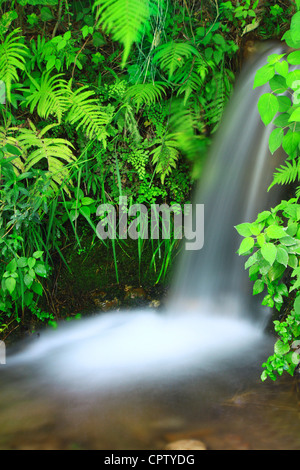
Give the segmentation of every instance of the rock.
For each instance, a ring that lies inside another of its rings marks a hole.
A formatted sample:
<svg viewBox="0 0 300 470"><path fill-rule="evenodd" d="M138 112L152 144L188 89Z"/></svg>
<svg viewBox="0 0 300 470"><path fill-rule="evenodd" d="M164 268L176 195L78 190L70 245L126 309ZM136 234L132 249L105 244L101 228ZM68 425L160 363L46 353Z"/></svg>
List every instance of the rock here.
<svg viewBox="0 0 300 470"><path fill-rule="evenodd" d="M142 299L146 299L147 298L147 294L145 290L141 287L134 288L131 286L125 286L125 300L129 298L131 299L135 299L137 298Z"/></svg>
<svg viewBox="0 0 300 470"><path fill-rule="evenodd" d="M185 440L180 440L173 442L169 443L165 448L164 450L207 450L205 445L202 441L198 440L187 439Z"/></svg>
<svg viewBox="0 0 300 470"><path fill-rule="evenodd" d="M160 305L160 301L158 300L152 300L149 305L149 307L154 308L158 308Z"/></svg>

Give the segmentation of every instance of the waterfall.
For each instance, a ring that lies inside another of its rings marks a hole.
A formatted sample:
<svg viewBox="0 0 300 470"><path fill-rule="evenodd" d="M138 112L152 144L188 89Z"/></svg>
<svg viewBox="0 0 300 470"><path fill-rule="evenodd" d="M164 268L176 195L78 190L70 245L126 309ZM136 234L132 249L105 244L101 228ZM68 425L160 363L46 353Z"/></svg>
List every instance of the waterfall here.
<svg viewBox="0 0 300 470"><path fill-rule="evenodd" d="M67 392L86 393L103 387L122 386L132 382L141 383L158 380L167 382L195 370L206 371L224 366L238 353L241 357L250 348L255 349L263 340L262 326L252 321L258 308L251 300L250 282L242 261L236 253L241 239L233 227L240 223L253 220L257 213L274 202L278 196L274 189L267 193L275 165L279 164L277 156L271 157L268 151L268 137L271 129L262 125L257 109L258 97L267 90L263 87L257 90L252 89L256 70L266 63L268 54L281 51L279 46L271 46L248 65L239 78L233 98L227 110L208 159L208 164L195 198L195 203L205 204L205 235L204 246L202 250L184 252L177 268L170 300L166 312L154 312L150 310L131 312L112 312L63 326L59 326L58 330L41 332L39 337L22 346L19 351L8 356L6 368L17 376L27 376L25 380L38 389L42 385Z"/></svg>
<svg viewBox="0 0 300 470"><path fill-rule="evenodd" d="M195 203L203 203L205 208L204 247L198 251L186 251L182 257L173 284L172 301L174 308L188 308L190 303L193 309L198 303L200 310L203 303L214 304L218 311L219 306L237 316L246 315L254 317L251 302L251 286L248 279L248 273L244 268L245 259L236 255L241 239L234 227L242 222L253 222L260 211L268 209L278 202L280 191L274 186L270 192L266 192L271 182L274 170L281 162L282 155L278 152L271 157L268 145L269 136L273 128L272 125L265 127L260 118L257 108L259 97L270 90L268 84L253 91L254 76L257 70L266 63L268 55L272 53L282 53L282 46L264 46L264 51L253 59L244 69L236 85L234 94L224 115L221 127L213 143L208 160L208 165L204 173L194 199Z"/></svg>

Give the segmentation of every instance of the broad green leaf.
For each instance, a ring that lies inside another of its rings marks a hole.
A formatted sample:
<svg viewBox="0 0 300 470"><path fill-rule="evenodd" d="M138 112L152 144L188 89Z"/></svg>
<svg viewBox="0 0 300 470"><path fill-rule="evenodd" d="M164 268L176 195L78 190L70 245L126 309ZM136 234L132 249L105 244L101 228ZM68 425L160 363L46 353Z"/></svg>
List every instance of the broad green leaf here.
<svg viewBox="0 0 300 470"><path fill-rule="evenodd" d="M43 288L41 284L35 281L34 281L31 287L32 291L41 296L43 293Z"/></svg>
<svg viewBox="0 0 300 470"><path fill-rule="evenodd" d="M283 93L287 90L287 87L286 80L283 76L276 74L269 82L271 90L278 94Z"/></svg>
<svg viewBox="0 0 300 470"><path fill-rule="evenodd" d="M15 289L16 285L16 281L13 277L9 277L5 279L5 286L7 290L8 290L11 295Z"/></svg>
<svg viewBox="0 0 300 470"><path fill-rule="evenodd" d="M281 128L275 128L270 135L269 142L269 148L271 153L274 154L275 151L281 146L284 134L283 129Z"/></svg>
<svg viewBox="0 0 300 470"><path fill-rule="evenodd" d="M289 254L288 261L288 266L294 269L297 268L298 264L298 260L296 255L292 254Z"/></svg>
<svg viewBox="0 0 300 470"><path fill-rule="evenodd" d="M34 280L29 274L26 274L23 279L26 286L26 287L30 288Z"/></svg>
<svg viewBox="0 0 300 470"><path fill-rule="evenodd" d="M274 350L275 354L282 355L283 355L290 351L290 347L289 344L286 344L284 343L280 340L279 340L275 343L274 348Z"/></svg>
<svg viewBox="0 0 300 470"><path fill-rule="evenodd" d="M238 251L239 255L241 255L249 251L254 245L254 239L251 237L246 237L241 243L240 247Z"/></svg>
<svg viewBox="0 0 300 470"><path fill-rule="evenodd" d="M288 263L289 256L285 248L280 246L278 247L277 248L276 261L281 264L287 267Z"/></svg>
<svg viewBox="0 0 300 470"><path fill-rule="evenodd" d="M44 252L42 251L36 251L33 253L33 257L36 259L41 258Z"/></svg>
<svg viewBox="0 0 300 470"><path fill-rule="evenodd" d="M47 277L47 271L45 265L42 263L37 263L34 269L36 274L42 277Z"/></svg>
<svg viewBox="0 0 300 470"><path fill-rule="evenodd" d="M281 227L277 225L270 225L265 231L269 238L274 239L278 239L286 236L286 231Z"/></svg>
<svg viewBox="0 0 300 470"><path fill-rule="evenodd" d="M10 272L11 273L16 271L17 267L17 262L15 258L14 259L10 261L10 262L6 267L6 271Z"/></svg>
<svg viewBox="0 0 300 470"><path fill-rule="evenodd" d="M258 109L263 122L266 125L270 123L273 119L279 110L279 104L277 98L277 97L270 93L266 93L261 96L258 102Z"/></svg>
<svg viewBox="0 0 300 470"><path fill-rule="evenodd" d="M275 69L277 73L285 77L287 76L289 69L288 64L284 59L284 61L276 63L275 65Z"/></svg>
<svg viewBox="0 0 300 470"><path fill-rule="evenodd" d="M36 259L32 257L28 258L28 265L30 269L31 267L31 269L35 266L36 262Z"/></svg>
<svg viewBox="0 0 300 470"><path fill-rule="evenodd" d="M20 257L17 261L17 265L19 268L23 268L27 266L28 262L27 264L27 258L25 257Z"/></svg>
<svg viewBox="0 0 300 470"><path fill-rule="evenodd" d="M91 212L90 213L90 208L87 206L83 206L79 208L79 212L86 218L90 218Z"/></svg>
<svg viewBox="0 0 300 470"><path fill-rule="evenodd" d="M249 257L245 264L245 269L247 269L252 266L256 263L258 259L257 254L257 252L254 253L254 254Z"/></svg>
<svg viewBox="0 0 300 470"><path fill-rule="evenodd" d="M285 266L282 265L275 261L273 265L269 270L268 272L268 276L271 282L275 281L277 279L281 278L286 269Z"/></svg>
<svg viewBox="0 0 300 470"><path fill-rule="evenodd" d="M300 142L300 133L289 130L285 136L283 137L282 146L285 152L289 155L293 156L293 154L297 149Z"/></svg>
<svg viewBox="0 0 300 470"><path fill-rule="evenodd" d="M297 81L300 80L300 70L297 69L290 72L288 74L286 78L286 81L287 85L293 89L297 89L298 88Z"/></svg>
<svg viewBox="0 0 300 470"><path fill-rule="evenodd" d="M277 98L279 105L279 112L281 113L285 113L290 110L290 109L292 105L290 98L287 96L278 96Z"/></svg>
<svg viewBox="0 0 300 470"><path fill-rule="evenodd" d="M299 315L300 315L300 296L297 296L295 300L294 301L294 309L296 314Z"/></svg>
<svg viewBox="0 0 300 470"><path fill-rule="evenodd" d="M264 245L266 241L265 239L265 235L263 234L259 234L257 237L257 242L260 247Z"/></svg>
<svg viewBox="0 0 300 470"><path fill-rule="evenodd" d="M89 205L94 203L95 202L92 198L88 197L83 197L81 201L82 205Z"/></svg>
<svg viewBox="0 0 300 470"><path fill-rule="evenodd" d="M300 51L296 51L292 52L288 55L287 60L291 65L299 65L300 63Z"/></svg>
<svg viewBox="0 0 300 470"><path fill-rule="evenodd" d="M262 280L258 280L254 283L253 290L253 295L256 295L260 293L264 290L265 284Z"/></svg>
<svg viewBox="0 0 300 470"><path fill-rule="evenodd" d="M260 68L256 73L253 87L254 89L267 83L274 76L275 72L274 65L268 64Z"/></svg>
<svg viewBox="0 0 300 470"><path fill-rule="evenodd" d="M240 235L244 237L248 237L252 235L251 228L250 230L251 224L252 223L243 223L238 225L234 227Z"/></svg>
<svg viewBox="0 0 300 470"><path fill-rule="evenodd" d="M276 246L274 244L270 243L266 243L266 244L262 246L261 251L262 255L267 262L272 266L276 258L277 250Z"/></svg>
<svg viewBox="0 0 300 470"><path fill-rule="evenodd" d="M300 122L300 107L299 107L295 109L292 113L290 117L289 121L293 121Z"/></svg>
<svg viewBox="0 0 300 470"><path fill-rule="evenodd" d="M290 29L291 33L291 37L293 41L297 42L300 41L300 13L299 11L292 16L292 17Z"/></svg>

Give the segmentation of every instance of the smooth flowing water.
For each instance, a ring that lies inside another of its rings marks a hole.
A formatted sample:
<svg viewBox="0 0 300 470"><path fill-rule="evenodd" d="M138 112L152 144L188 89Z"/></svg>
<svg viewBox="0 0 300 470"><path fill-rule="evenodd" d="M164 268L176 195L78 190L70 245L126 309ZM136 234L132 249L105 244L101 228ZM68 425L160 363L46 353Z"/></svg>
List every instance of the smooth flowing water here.
<svg viewBox="0 0 300 470"><path fill-rule="evenodd" d="M263 127L257 111L258 97L267 89L251 90L256 70L265 63L268 55L279 51L277 46L269 47L247 66L241 76L208 159L208 166L194 201L205 206L205 239L203 250L185 252L180 260L166 312L154 312L149 310L103 314L58 328L55 332L41 331L39 336L19 345L18 350L8 354L6 366L1 366L0 415L1 419L0 448L60 448L131 449L162 448L165 442L181 435L201 437L213 448L232 448L247 445L258 448L265 445L269 448L299 448L299 428L294 432L292 440L283 422L285 418L289 424L297 409L285 387L273 396L274 389L265 386L258 398L260 364L272 350L272 341L263 330L270 313L252 301L251 288L243 264L236 253L240 240L233 226L246 221L251 221L259 211L273 204L280 196L275 189L267 193L274 167L279 164L280 155L271 157L268 152L268 137L271 129ZM279 425L283 434L277 440L266 438L265 443L253 429L259 416L268 434ZM227 437L229 428L233 434Z"/></svg>

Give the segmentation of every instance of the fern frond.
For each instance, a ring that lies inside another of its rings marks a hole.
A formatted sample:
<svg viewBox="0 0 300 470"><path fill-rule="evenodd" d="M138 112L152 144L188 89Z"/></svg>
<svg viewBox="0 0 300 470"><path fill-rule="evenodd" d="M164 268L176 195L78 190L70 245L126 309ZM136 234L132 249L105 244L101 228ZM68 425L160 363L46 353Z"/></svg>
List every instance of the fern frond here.
<svg viewBox="0 0 300 470"><path fill-rule="evenodd" d="M18 140L15 136L15 128L8 128L0 127L0 148L4 148L6 144L10 144L14 147L18 148L25 158L25 149L20 146L20 142ZM21 157L16 157L11 162L14 168L15 174L19 174L24 172L24 163ZM11 155L11 156L14 154L7 153Z"/></svg>
<svg viewBox="0 0 300 470"><path fill-rule="evenodd" d="M231 90L231 85L228 78L225 70L217 73L213 78L211 82L212 92L214 95L208 105L206 99L204 102L205 119L206 119L208 125L212 127L211 133L214 133L217 129L221 121L224 111L229 99Z"/></svg>
<svg viewBox="0 0 300 470"><path fill-rule="evenodd" d="M122 43L124 47L122 66L124 66L127 60L131 48L134 43L139 41L145 23L146 23L152 12L156 2L155 0L96 0L92 8L96 9L96 18L101 26L105 29L107 33L112 33L113 39Z"/></svg>
<svg viewBox="0 0 300 470"><path fill-rule="evenodd" d="M173 77L175 71L179 68L184 67L185 60L189 59L192 55L199 56L198 50L190 44L185 42L179 42L171 41L167 43L159 46L155 49L153 59L153 63L158 63L161 69L167 72L169 79Z"/></svg>
<svg viewBox="0 0 300 470"><path fill-rule="evenodd" d="M127 91L125 95L125 99L131 100L138 110L139 110L141 106L145 105L149 106L153 104L157 101L161 99L163 94L166 94L165 90L163 86L160 82L155 82L153 83L137 84L130 87Z"/></svg>
<svg viewBox="0 0 300 470"><path fill-rule="evenodd" d="M172 140L172 136L167 136L168 140L162 139L161 144L153 150L151 151L153 163L156 164L156 172L160 175L162 184L164 183L165 178L176 166L179 155L178 147L178 143L176 141Z"/></svg>
<svg viewBox="0 0 300 470"><path fill-rule="evenodd" d="M99 102L96 98L94 92L87 86L83 86L74 92L71 89L71 85L69 81L68 87L69 91L68 100L70 105L66 119L68 121L72 124L77 125L76 129L83 128L89 138L91 139L96 137L99 141L105 139L105 127L110 121L110 115L101 109Z"/></svg>
<svg viewBox="0 0 300 470"><path fill-rule="evenodd" d="M300 166L299 161L297 162L296 160L292 160L292 162L286 161L285 164L276 169L276 171L273 176L273 180L271 184L268 189L268 190L276 184L283 185L288 184L300 179Z"/></svg>
<svg viewBox="0 0 300 470"><path fill-rule="evenodd" d="M30 94L26 100L26 104L30 106L30 112L32 113L36 106L37 107L37 111L40 117L47 119L51 115L56 115L59 122L61 122L62 116L69 106L67 82L60 77L64 74L58 74L50 78L50 71L42 74L40 84L28 74L33 86L30 90Z"/></svg>
<svg viewBox="0 0 300 470"><path fill-rule="evenodd" d="M19 79L18 70L24 70L25 57L27 54L27 48L21 41L20 29L16 29L9 33L0 46L0 79L5 83L6 89L6 96L8 101L11 102L11 86L12 82L18 82Z"/></svg>
<svg viewBox="0 0 300 470"><path fill-rule="evenodd" d="M54 125L49 125L40 131L30 122L31 129L20 129L19 137L17 137L20 144L27 152L27 157L25 163L25 172L35 165L46 164L49 175L51 179L51 185L53 189L57 191L58 187L62 186L65 191L69 194L66 182L69 178L69 170L67 165L75 162L76 158L73 153L72 150L73 145L67 140L59 138L48 138L44 136Z"/></svg>

